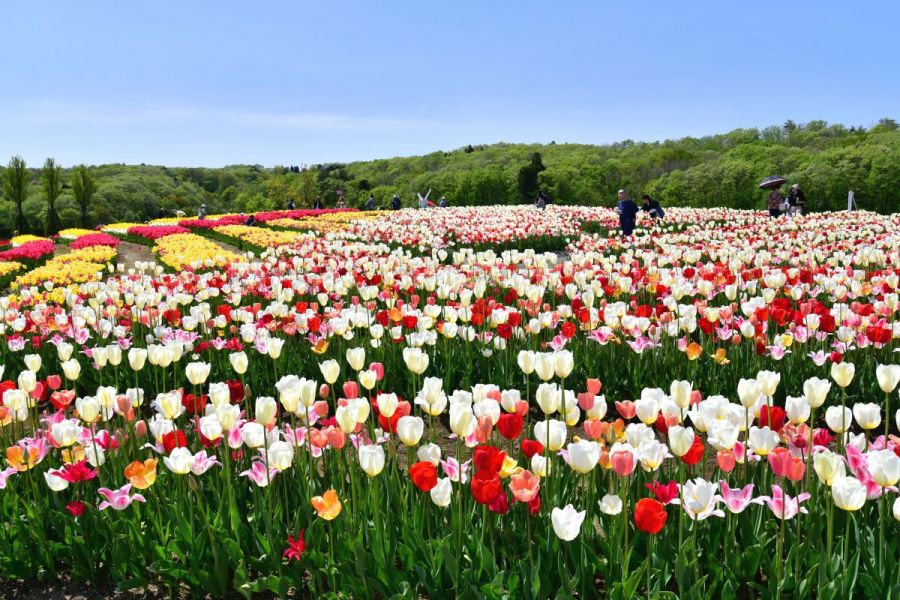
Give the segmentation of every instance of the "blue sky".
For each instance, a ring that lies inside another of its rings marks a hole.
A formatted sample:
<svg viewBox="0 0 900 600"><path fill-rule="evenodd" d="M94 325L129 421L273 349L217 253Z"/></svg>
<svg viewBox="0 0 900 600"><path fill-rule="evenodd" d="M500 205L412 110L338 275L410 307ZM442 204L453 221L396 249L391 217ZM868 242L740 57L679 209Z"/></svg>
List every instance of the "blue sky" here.
<svg viewBox="0 0 900 600"><path fill-rule="evenodd" d="M608 143L623 139L656 140L815 119L869 126L885 115L900 119L899 37L896 32L900 3L807 1L483 2L238 2L234 1L74 2L28 1L4 6L1 39L4 79L0 92L0 160L18 153L33 165L52 155L64 164L116 162L198 166L250 163L267 165L346 161L414 154L498 141Z"/></svg>

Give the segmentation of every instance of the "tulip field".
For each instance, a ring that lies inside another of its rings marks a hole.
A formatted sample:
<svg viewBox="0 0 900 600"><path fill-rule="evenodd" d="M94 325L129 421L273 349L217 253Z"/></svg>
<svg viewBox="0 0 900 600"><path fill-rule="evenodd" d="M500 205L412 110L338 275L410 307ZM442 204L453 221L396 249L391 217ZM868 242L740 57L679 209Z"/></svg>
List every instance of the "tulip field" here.
<svg viewBox="0 0 900 600"><path fill-rule="evenodd" d="M667 209L665 222L641 219L633 237L619 236L617 215L605 207L460 207L390 211L277 211L257 214L253 225L242 214L107 225L96 230L65 230L55 239L21 235L0 246L0 580L20 582L82 581L107 591L155 588L163 597L432 598L900 598L900 302L900 216L860 212L784 217L726 209ZM121 244L142 245L154 260L121 263Z"/></svg>

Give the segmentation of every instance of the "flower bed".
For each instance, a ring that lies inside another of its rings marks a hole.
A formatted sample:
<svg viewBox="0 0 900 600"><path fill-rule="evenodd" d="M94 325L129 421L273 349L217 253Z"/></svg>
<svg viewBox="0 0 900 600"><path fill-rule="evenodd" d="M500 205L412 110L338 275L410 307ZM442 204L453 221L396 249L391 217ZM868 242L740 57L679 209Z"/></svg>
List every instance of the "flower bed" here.
<svg viewBox="0 0 900 600"><path fill-rule="evenodd" d="M243 261L242 257L225 250L214 242L192 233L177 233L159 238L154 249L158 254L162 263L177 271L188 269L196 270L217 267L225 267L233 263Z"/></svg>
<svg viewBox="0 0 900 600"><path fill-rule="evenodd" d="M161 259L176 272L114 274L46 292L40 282L4 297L0 339L0 440L7 460L0 474L0 576L32 580L47 574L133 586L188 587L193 594L325 597L445 597L449 592L489 597L887 597L900 572L900 512L899 217L845 212L775 220L754 212L670 209L664 224L643 222L634 235L568 233L572 224L604 221L604 209L553 207L543 226L525 209L465 210L473 223L487 226L493 216L529 237L491 232L486 243L458 222L465 239L423 230L434 216L388 216L398 231L365 237L382 229L381 217L347 231L303 236L246 261L199 235L178 232L156 240ZM534 239L570 239L569 258L534 250ZM53 260L60 267L70 257L102 263L106 246L93 246ZM524 250L477 250L479 244L524 244Z"/></svg>

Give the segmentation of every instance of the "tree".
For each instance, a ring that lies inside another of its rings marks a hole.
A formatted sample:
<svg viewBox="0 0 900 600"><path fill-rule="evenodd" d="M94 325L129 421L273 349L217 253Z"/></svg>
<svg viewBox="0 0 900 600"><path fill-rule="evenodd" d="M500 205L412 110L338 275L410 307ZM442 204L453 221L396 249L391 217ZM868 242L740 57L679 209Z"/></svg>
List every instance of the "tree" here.
<svg viewBox="0 0 900 600"><path fill-rule="evenodd" d="M521 199L528 201L533 199L536 195L538 191L538 174L545 170L540 152L534 152L529 163L521 168L518 173L518 189Z"/></svg>
<svg viewBox="0 0 900 600"><path fill-rule="evenodd" d="M85 165L79 165L74 170L71 177L71 185L74 197L80 208L81 225L84 229L89 227L89 211L93 196L96 190L96 186L93 171Z"/></svg>
<svg viewBox="0 0 900 600"><path fill-rule="evenodd" d="M312 205L317 192L318 177L316 171L310 168L304 168L300 174L300 180L298 190L302 207L308 208Z"/></svg>
<svg viewBox="0 0 900 600"><path fill-rule="evenodd" d="M27 197L30 175L25 162L20 156L13 156L8 163L8 167L3 174L3 189L4 195L14 202L16 215L15 220L15 228L17 232L22 233L27 232L29 228L23 212L23 204Z"/></svg>
<svg viewBox="0 0 900 600"><path fill-rule="evenodd" d="M43 166L41 176L41 183L47 202L47 214L45 224L45 233L49 235L57 233L60 228L59 221L59 217L56 211L55 204L61 192L62 186L62 181L61 166L56 163L54 159L48 157Z"/></svg>

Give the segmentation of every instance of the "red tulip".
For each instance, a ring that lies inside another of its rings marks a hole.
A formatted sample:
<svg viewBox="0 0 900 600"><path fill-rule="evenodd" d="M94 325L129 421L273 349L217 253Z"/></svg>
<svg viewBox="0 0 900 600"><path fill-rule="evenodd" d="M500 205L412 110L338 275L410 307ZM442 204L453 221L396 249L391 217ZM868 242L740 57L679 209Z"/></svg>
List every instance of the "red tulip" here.
<svg viewBox="0 0 900 600"><path fill-rule="evenodd" d="M422 492L428 492L437 485L437 472L436 467L430 462L422 461L414 464L409 468L410 476L415 486Z"/></svg>
<svg viewBox="0 0 900 600"><path fill-rule="evenodd" d="M178 430L169 432L163 435L162 441L166 455L170 453L175 447L187 447L187 442L186 437L183 431Z"/></svg>
<svg viewBox="0 0 900 600"><path fill-rule="evenodd" d="M686 454L681 457L681 460L688 465L694 465L702 460L705 450L705 448L699 435L695 435L694 440L691 447Z"/></svg>
<svg viewBox="0 0 900 600"><path fill-rule="evenodd" d="M524 439L521 444L521 450L523 454L529 459L533 456L537 454L542 454L544 450L544 446L539 442L535 440L528 439Z"/></svg>
<svg viewBox="0 0 900 600"><path fill-rule="evenodd" d="M473 477L471 482L472 494L476 502L483 504L489 504L495 500L495 498L503 492L501 479L497 473L486 470L479 470Z"/></svg>
<svg viewBox="0 0 900 600"><path fill-rule="evenodd" d="M502 413L497 424L497 429L503 437L510 440L517 439L521 434L524 424L524 420L522 416L516 413Z"/></svg>
<svg viewBox="0 0 900 600"><path fill-rule="evenodd" d="M634 519L636 527L643 532L655 535L661 531L665 525L667 518L667 513L663 504L655 499L647 498L641 498L636 504L634 514Z"/></svg>
<svg viewBox="0 0 900 600"><path fill-rule="evenodd" d="M645 484L646 488L652 492L658 501L664 504L668 504L679 497L678 483L673 480L664 485L656 481Z"/></svg>
<svg viewBox="0 0 900 600"><path fill-rule="evenodd" d="M480 472L482 471L495 474L499 473L505 459L506 454L495 447L485 445L476 447L473 456L473 460L476 470Z"/></svg>

